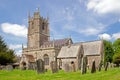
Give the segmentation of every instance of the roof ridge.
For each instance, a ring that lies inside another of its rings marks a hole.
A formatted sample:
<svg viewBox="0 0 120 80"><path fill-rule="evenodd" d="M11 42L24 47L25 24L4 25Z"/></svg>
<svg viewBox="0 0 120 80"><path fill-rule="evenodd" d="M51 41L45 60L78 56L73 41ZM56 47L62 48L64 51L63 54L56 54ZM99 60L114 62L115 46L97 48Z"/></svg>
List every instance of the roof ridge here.
<svg viewBox="0 0 120 80"><path fill-rule="evenodd" d="M54 39L54 41L59 40L71 39L69 38L62 38L60 39ZM53 41L52 39L51 41Z"/></svg>
<svg viewBox="0 0 120 80"><path fill-rule="evenodd" d="M90 41L80 42L83 43L87 43L92 42L101 41L103 40L92 40L94 41Z"/></svg>

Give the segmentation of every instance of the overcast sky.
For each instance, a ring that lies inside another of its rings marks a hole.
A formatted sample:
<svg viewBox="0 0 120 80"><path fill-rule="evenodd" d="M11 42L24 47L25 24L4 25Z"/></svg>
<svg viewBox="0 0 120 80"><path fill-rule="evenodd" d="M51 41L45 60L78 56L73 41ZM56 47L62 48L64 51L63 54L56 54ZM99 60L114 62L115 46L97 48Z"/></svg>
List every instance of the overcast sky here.
<svg viewBox="0 0 120 80"><path fill-rule="evenodd" d="M32 17L35 10L36 12L37 10L37 8L40 7L40 15L44 17L50 16L49 17L49 21L51 40L52 40L54 36L54 39L59 39L69 37L71 36L74 43L75 42L81 42L85 41L98 40L102 38L108 40L113 41L120 37L120 0L0 0L0 35L4 38L5 42L9 45L10 48L15 50L16 52L16 54L20 55L21 53L21 46L23 43L25 47L27 43L27 38L28 16L28 12L30 11Z"/></svg>

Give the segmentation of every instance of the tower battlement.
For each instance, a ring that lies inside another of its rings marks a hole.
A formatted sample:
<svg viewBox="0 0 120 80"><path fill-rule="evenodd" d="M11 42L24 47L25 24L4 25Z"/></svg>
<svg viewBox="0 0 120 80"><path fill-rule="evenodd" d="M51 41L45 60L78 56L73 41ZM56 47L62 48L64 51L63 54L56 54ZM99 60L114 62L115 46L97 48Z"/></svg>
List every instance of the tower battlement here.
<svg viewBox="0 0 120 80"><path fill-rule="evenodd" d="M44 42L49 41L50 33L49 32L49 28L48 19L44 18L41 16L40 17L40 12L38 11L33 13L35 14L31 17L29 12L28 19L28 42L27 46L28 48L31 47L40 47Z"/></svg>

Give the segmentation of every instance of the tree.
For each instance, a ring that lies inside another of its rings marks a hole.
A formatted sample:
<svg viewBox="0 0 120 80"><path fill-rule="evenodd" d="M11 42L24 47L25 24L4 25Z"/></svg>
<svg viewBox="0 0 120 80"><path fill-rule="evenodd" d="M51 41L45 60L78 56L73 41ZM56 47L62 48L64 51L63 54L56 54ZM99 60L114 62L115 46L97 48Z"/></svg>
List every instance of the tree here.
<svg viewBox="0 0 120 80"><path fill-rule="evenodd" d="M13 63L14 61L15 55L13 50L9 49L4 41L0 35L0 64L2 65L6 65L8 63Z"/></svg>
<svg viewBox="0 0 120 80"><path fill-rule="evenodd" d="M113 44L109 41L104 40L103 43L104 41L104 63L109 62L111 63L113 58L114 52L112 45Z"/></svg>
<svg viewBox="0 0 120 80"><path fill-rule="evenodd" d="M120 53L120 38L118 39L115 41L114 40L113 46L115 53Z"/></svg>
<svg viewBox="0 0 120 80"><path fill-rule="evenodd" d="M119 66L120 62L120 38L116 40L113 44L114 51L115 53L113 57L113 62L118 65L116 66Z"/></svg>
<svg viewBox="0 0 120 80"><path fill-rule="evenodd" d="M4 41L0 35L0 52L6 52L7 48L7 46L5 42Z"/></svg>
<svg viewBox="0 0 120 80"><path fill-rule="evenodd" d="M118 65L116 66L119 66L120 62L120 53L115 53L117 54L114 54L113 58L113 62Z"/></svg>

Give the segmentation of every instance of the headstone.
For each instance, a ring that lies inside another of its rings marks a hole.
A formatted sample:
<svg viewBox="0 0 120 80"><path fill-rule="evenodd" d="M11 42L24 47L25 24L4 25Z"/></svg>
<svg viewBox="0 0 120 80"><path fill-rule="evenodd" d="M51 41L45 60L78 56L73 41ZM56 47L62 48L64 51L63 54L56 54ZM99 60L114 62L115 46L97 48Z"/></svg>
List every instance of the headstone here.
<svg viewBox="0 0 120 80"><path fill-rule="evenodd" d="M87 71L87 57L85 55L82 59L81 70L81 74L85 74Z"/></svg>
<svg viewBox="0 0 120 80"><path fill-rule="evenodd" d="M110 65L111 68L114 68L114 64L112 62Z"/></svg>
<svg viewBox="0 0 120 80"><path fill-rule="evenodd" d="M109 64L110 63L106 62L105 69L106 72L107 70Z"/></svg>
<svg viewBox="0 0 120 80"><path fill-rule="evenodd" d="M51 61L51 65L50 63L51 67L52 73L57 73L58 71L57 66L57 62L55 61Z"/></svg>
<svg viewBox="0 0 120 80"><path fill-rule="evenodd" d="M3 66L2 64L1 69L2 70L6 70L6 66Z"/></svg>
<svg viewBox="0 0 120 80"><path fill-rule="evenodd" d="M68 63L66 63L64 64L65 72L70 72L70 67Z"/></svg>
<svg viewBox="0 0 120 80"><path fill-rule="evenodd" d="M92 65L91 73L95 73L96 71L95 60L93 60Z"/></svg>
<svg viewBox="0 0 120 80"><path fill-rule="evenodd" d="M0 70L2 70L2 65L0 65Z"/></svg>
<svg viewBox="0 0 120 80"><path fill-rule="evenodd" d="M31 70L36 70L36 63L34 62L30 63L29 62L28 69Z"/></svg>
<svg viewBox="0 0 120 80"><path fill-rule="evenodd" d="M108 62L108 68L111 68L111 64L112 63Z"/></svg>
<svg viewBox="0 0 120 80"><path fill-rule="evenodd" d="M38 59L36 62L37 66L37 72L38 74L43 73L44 73L45 69L44 71L44 61L42 59Z"/></svg>
<svg viewBox="0 0 120 80"><path fill-rule="evenodd" d="M102 60L99 64L98 71L102 71L101 70L103 64L102 63Z"/></svg>
<svg viewBox="0 0 120 80"><path fill-rule="evenodd" d="M11 71L13 70L13 66L11 65L7 65L6 68L6 70Z"/></svg>

